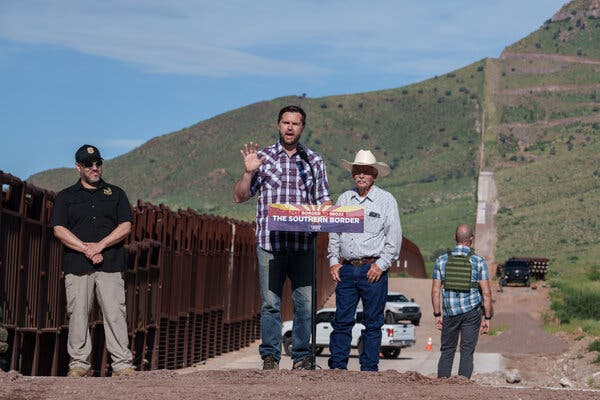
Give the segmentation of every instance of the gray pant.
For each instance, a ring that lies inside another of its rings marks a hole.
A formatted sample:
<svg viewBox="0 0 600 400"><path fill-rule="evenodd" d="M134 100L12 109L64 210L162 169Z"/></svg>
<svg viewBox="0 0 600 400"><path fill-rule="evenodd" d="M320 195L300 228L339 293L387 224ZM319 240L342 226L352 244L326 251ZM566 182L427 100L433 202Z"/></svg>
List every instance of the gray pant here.
<svg viewBox="0 0 600 400"><path fill-rule="evenodd" d="M443 378L450 377L458 340L460 333L460 360L458 374L471 379L473 368L473 356L478 340L482 314L480 306L466 313L453 316L444 316L441 337L441 354L438 365L438 378Z"/></svg>
<svg viewBox="0 0 600 400"><path fill-rule="evenodd" d="M67 308L67 313L69 317L68 352L71 358L69 368L77 367L87 369L91 368L88 359L92 349L89 328L89 316L93 301L95 288L97 299L102 311L106 345L107 349L111 356L113 372L132 366L132 354L128 347L128 334L126 318L126 305L124 283L121 272L96 272L85 274L66 274L65 281Z"/></svg>

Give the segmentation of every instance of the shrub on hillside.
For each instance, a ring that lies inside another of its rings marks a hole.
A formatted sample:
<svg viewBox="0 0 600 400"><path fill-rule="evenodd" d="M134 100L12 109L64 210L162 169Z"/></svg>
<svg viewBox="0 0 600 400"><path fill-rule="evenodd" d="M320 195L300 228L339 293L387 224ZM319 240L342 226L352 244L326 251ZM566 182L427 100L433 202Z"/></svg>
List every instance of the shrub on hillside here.
<svg viewBox="0 0 600 400"><path fill-rule="evenodd" d="M580 282L576 283L566 283L562 282L557 285L560 287L560 298L555 299L552 304L552 308L555 312L557 316L562 322L567 323L572 319L600 319L600 293L597 282L584 283Z"/></svg>
<svg viewBox="0 0 600 400"><path fill-rule="evenodd" d="M591 267L590 268L586 275L587 275L587 278L591 281L600 281L600 265L595 265Z"/></svg>
<svg viewBox="0 0 600 400"><path fill-rule="evenodd" d="M588 349L589 351L593 351L600 352L600 340L597 339L595 340L589 344ZM599 353L596 358L593 362L595 364L599 364L600 362L600 353Z"/></svg>
<svg viewBox="0 0 600 400"><path fill-rule="evenodd" d="M600 339L597 339L595 340L589 344L588 349L590 351L596 351L600 352Z"/></svg>

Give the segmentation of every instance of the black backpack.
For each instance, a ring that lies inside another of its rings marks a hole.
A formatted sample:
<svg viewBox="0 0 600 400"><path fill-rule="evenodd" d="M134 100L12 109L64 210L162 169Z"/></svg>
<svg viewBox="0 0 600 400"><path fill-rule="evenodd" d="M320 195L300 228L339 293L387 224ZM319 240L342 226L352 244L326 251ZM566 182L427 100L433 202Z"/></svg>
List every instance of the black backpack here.
<svg viewBox="0 0 600 400"><path fill-rule="evenodd" d="M479 282L472 282L472 266L470 260L471 256L475 254L472 248L469 252L466 256L460 255L452 255L451 251L448 251L448 260L446 264L444 284L444 289L448 290L463 291L470 291L470 288L479 287Z"/></svg>

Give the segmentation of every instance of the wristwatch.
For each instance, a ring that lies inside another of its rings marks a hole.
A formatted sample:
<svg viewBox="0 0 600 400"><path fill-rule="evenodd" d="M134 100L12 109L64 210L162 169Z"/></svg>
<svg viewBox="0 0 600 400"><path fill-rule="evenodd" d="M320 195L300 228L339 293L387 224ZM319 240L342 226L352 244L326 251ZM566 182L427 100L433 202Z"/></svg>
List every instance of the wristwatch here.
<svg viewBox="0 0 600 400"><path fill-rule="evenodd" d="M490 317L486 316L484 316L485 320L489 320L488 321L492 319L491 315Z"/></svg>
<svg viewBox="0 0 600 400"><path fill-rule="evenodd" d="M434 317L438 317L442 316L441 312L435 313L436 312L433 313Z"/></svg>

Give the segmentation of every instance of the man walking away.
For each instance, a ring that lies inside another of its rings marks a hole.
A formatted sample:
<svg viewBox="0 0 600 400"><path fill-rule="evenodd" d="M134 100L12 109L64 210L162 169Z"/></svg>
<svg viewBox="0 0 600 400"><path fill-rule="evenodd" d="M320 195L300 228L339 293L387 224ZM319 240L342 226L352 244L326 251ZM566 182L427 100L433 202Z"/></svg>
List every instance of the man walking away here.
<svg viewBox="0 0 600 400"><path fill-rule="evenodd" d="M445 378L450 377L458 340L460 335L460 361L458 375L471 378L473 370L473 357L479 334L486 334L489 330L489 322L493 315L492 300L487 263L483 258L477 255L471 247L473 242L473 232L470 226L462 224L457 227L454 237L456 245L451 251L438 257L434 266L432 288L431 294L436 328L441 330L441 353L438 365L438 378Z"/></svg>

